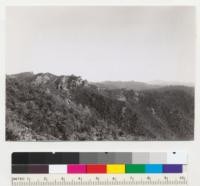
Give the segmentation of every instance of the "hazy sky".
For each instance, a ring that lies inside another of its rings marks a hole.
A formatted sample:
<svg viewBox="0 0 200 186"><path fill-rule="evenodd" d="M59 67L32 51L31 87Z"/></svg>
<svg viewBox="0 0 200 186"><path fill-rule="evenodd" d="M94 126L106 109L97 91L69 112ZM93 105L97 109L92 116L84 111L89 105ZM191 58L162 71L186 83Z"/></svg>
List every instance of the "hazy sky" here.
<svg viewBox="0 0 200 186"><path fill-rule="evenodd" d="M7 7L7 37L6 68L7 74L11 74L29 71L36 73L41 72L48 72L60 75L64 74L68 75L72 74L79 75L90 81L117 80L127 81L129 80L142 81L146 82L156 80L186 82L194 82L195 50L195 15L194 8L190 7L56 7Z"/></svg>

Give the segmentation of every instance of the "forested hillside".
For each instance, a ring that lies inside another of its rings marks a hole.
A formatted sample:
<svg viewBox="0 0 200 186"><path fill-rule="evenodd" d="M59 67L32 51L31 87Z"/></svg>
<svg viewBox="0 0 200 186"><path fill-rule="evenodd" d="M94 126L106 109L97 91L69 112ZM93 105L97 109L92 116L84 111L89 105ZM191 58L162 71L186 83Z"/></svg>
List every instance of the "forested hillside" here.
<svg viewBox="0 0 200 186"><path fill-rule="evenodd" d="M150 87L146 88L141 87L136 89L132 88L113 88L99 86L93 83L91 84L77 76L58 76L48 73L34 74L30 72L6 76L6 136L7 140L33 141L38 140L38 141L79 140L170 140L192 140L194 131L194 88L183 86L166 86Z"/></svg>

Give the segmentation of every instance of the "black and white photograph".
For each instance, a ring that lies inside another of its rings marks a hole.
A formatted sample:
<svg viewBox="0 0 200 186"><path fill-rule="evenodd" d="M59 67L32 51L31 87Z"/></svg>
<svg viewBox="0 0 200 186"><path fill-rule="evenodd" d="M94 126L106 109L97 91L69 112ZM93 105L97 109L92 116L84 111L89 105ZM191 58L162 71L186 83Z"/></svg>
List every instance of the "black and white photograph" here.
<svg viewBox="0 0 200 186"><path fill-rule="evenodd" d="M188 141L194 139L194 108L195 86L195 42L196 36L195 29L195 8L191 6L7 6L6 11L6 118L6 141L13 141Z"/></svg>

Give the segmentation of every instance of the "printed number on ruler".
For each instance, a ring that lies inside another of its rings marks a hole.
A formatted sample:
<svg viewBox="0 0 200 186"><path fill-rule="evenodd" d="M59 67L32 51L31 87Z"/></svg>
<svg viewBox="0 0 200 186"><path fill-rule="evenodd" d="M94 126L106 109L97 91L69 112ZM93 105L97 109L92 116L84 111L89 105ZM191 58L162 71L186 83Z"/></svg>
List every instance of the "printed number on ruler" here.
<svg viewBox="0 0 200 186"><path fill-rule="evenodd" d="M22 175L16 174L18 175L12 175L12 186L112 186L129 186L133 185L138 186L173 186L187 186L187 179L186 175L182 174L175 174L171 175L167 174L158 175L150 174L146 175L142 174L134 174L126 175L122 174L116 175L117 174L105 175L96 174L84 175L66 175L62 174L56 175L45 175L47 174L35 175Z"/></svg>

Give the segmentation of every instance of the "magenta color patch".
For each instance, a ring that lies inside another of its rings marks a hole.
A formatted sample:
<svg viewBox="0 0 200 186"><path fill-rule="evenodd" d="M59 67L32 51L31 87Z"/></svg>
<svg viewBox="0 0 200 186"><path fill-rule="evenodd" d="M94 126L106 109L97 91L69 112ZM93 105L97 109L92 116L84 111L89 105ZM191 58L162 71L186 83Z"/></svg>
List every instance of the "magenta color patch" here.
<svg viewBox="0 0 200 186"><path fill-rule="evenodd" d="M86 173L86 165L82 164L71 164L67 166L67 173L71 174L75 173L73 174L80 173Z"/></svg>

